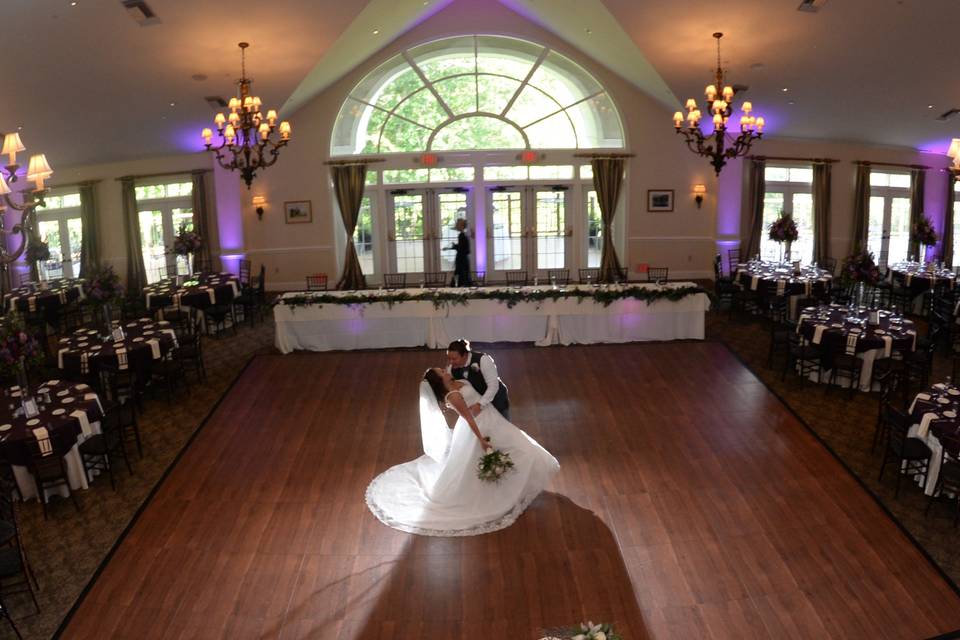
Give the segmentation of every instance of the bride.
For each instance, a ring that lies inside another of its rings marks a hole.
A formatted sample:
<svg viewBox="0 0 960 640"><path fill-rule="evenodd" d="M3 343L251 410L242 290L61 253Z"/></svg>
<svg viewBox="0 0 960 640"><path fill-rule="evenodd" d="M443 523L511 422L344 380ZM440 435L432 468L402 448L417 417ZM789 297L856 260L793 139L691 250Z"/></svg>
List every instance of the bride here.
<svg viewBox="0 0 960 640"><path fill-rule="evenodd" d="M402 531L429 536L470 536L494 531L510 526L542 490L560 467L555 458L524 432L509 422L493 406L486 406L474 417L468 408L479 401L481 395L465 380L455 380L445 369L433 368L427 370L420 385L420 416L424 455L414 460L392 467L374 479L367 489L366 501L373 514L386 525ZM514 465L497 483L479 480L477 465L482 456L493 449L508 453ZM443 405L455 410L460 417L451 431L443 414Z"/></svg>

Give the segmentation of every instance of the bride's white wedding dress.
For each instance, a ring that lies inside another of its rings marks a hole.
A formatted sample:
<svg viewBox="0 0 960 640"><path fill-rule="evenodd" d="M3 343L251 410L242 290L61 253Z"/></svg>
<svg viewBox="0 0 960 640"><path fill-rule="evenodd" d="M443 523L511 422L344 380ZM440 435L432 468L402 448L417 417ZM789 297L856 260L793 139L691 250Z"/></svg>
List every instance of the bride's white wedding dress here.
<svg viewBox="0 0 960 640"><path fill-rule="evenodd" d="M366 501L373 514L386 525L410 533L434 536L470 536L494 531L510 526L545 487L559 468L557 460L534 440L507 420L492 406L485 407L475 419L481 433L490 439L493 447L509 453L515 466L497 482L482 482L477 476L477 464L484 453L479 442L464 418L460 417L451 433L425 381L421 386L421 425L425 454L415 460L392 467L374 479L366 491ZM459 389L468 407L478 402L480 395L467 381L460 381L466 383Z"/></svg>

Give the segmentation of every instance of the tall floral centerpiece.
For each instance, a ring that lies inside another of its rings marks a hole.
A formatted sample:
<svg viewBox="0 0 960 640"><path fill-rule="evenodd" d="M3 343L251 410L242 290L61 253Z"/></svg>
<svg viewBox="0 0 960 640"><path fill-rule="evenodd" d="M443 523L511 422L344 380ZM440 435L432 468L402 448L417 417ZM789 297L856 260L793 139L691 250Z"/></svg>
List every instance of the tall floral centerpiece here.
<svg viewBox="0 0 960 640"><path fill-rule="evenodd" d="M187 230L185 226L181 226L179 233L175 236L172 250L175 255L186 257L188 262L188 270L190 275L194 273L193 265L194 267L193 257L203 246L203 240L201 236L193 231Z"/></svg>
<svg viewBox="0 0 960 640"><path fill-rule="evenodd" d="M119 277L114 271L112 266L106 265L100 265L87 275L85 284L87 297L95 309L95 313L101 317L107 335L112 331L112 304L119 303L123 293L123 287Z"/></svg>
<svg viewBox="0 0 960 640"><path fill-rule="evenodd" d="M6 381L16 380L23 390L28 388L28 371L43 365L44 353L40 344L34 337L27 333L19 323L13 320L7 320L0 323L0 375Z"/></svg>
<svg viewBox="0 0 960 640"><path fill-rule="evenodd" d="M855 285L855 298L854 303L859 307L863 301L865 285L876 285L880 280L880 271L874 260L872 252L862 250L847 257L844 261L841 278L846 284Z"/></svg>
<svg viewBox="0 0 960 640"><path fill-rule="evenodd" d="M27 262L36 265L38 276L44 275L44 265L50 258L50 253L49 244L40 240L31 240L28 244L25 250L25 257Z"/></svg>
<svg viewBox="0 0 960 640"><path fill-rule="evenodd" d="M798 239L798 229L791 215L785 214L781 211L778 218L769 226L768 235L769 239L779 244L786 243L786 251L781 260L790 261L791 247L792 243Z"/></svg>
<svg viewBox="0 0 960 640"><path fill-rule="evenodd" d="M928 246L934 246L938 240L938 236L929 218L923 216L918 222L914 224L911 231L912 239L920 245L920 249L917 261L924 264Z"/></svg>

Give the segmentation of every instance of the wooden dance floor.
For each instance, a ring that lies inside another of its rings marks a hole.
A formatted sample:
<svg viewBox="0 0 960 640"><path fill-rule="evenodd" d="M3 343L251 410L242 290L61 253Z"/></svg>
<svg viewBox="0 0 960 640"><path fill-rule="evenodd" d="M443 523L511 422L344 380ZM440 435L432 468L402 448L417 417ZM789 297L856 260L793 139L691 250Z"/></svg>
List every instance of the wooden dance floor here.
<svg viewBox="0 0 960 640"><path fill-rule="evenodd" d="M425 367L442 363L442 352L365 352L263 356L250 365L145 509L77 609L64 638L301 638L394 640L511 638L536 640L542 629L588 620L613 622L625 638L925 638L960 628L960 597L859 485L770 392L721 345L711 342L616 346L499 349L492 351L510 388L513 420L554 454L563 466L553 484L512 528L479 537L444 539L412 536L386 528L365 509L364 489L378 472L419 455L417 381Z"/></svg>

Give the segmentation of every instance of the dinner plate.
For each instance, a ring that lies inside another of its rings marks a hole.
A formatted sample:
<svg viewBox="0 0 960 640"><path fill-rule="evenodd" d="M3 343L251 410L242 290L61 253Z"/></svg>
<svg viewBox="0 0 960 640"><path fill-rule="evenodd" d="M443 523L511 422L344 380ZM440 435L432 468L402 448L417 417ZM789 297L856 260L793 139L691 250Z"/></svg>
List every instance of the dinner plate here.
<svg viewBox="0 0 960 640"><path fill-rule="evenodd" d="M878 335L886 335L886 333L884 330L880 329L875 329L874 332Z"/></svg>
<svg viewBox="0 0 960 640"><path fill-rule="evenodd" d="M27 426L32 426L36 425L40 423L40 419L34 418L27 421Z"/></svg>
<svg viewBox="0 0 960 640"><path fill-rule="evenodd" d="M950 404L950 400L946 398L941 397L936 400L940 404Z"/></svg>
<svg viewBox="0 0 960 640"><path fill-rule="evenodd" d="M58 379L54 379L46 382L47 387L48 386L52 386L57 384L61 381Z"/></svg>
<svg viewBox="0 0 960 640"><path fill-rule="evenodd" d="M91 351L98 351L102 349L102 345L95 345L90 348Z"/></svg>
<svg viewBox="0 0 960 640"><path fill-rule="evenodd" d="M937 389L943 389L947 386L943 383L937 383L931 386L934 388Z"/></svg>
<svg viewBox="0 0 960 640"><path fill-rule="evenodd" d="M949 395L960 396L960 389L954 388L950 388L946 391Z"/></svg>
<svg viewBox="0 0 960 640"><path fill-rule="evenodd" d="M834 328L843 328L843 324L841 323L834 323L830 325L830 326Z"/></svg>
<svg viewBox="0 0 960 640"><path fill-rule="evenodd" d="M133 338L133 342L143 342L145 338L141 337L135 337L137 338Z"/></svg>
<svg viewBox="0 0 960 640"><path fill-rule="evenodd" d="M17 391L12 391L10 395L12 396L10 397L19 397L21 396L21 392L19 390Z"/></svg>
<svg viewBox="0 0 960 640"><path fill-rule="evenodd" d="M57 408L52 411L53 416L54 415L61 415L65 414L65 409L61 408Z"/></svg>
<svg viewBox="0 0 960 640"><path fill-rule="evenodd" d="M69 395L70 391L68 390L63 390L56 393L58 394L55 394L59 397L63 397Z"/></svg>
<svg viewBox="0 0 960 640"><path fill-rule="evenodd" d="M2 424L4 425L0 425L0 432L3 432L8 431L12 428L12 424Z"/></svg>
<svg viewBox="0 0 960 640"><path fill-rule="evenodd" d="M948 410L943 412L943 416L949 418L954 418L958 417L956 412L951 410Z"/></svg>
<svg viewBox="0 0 960 640"><path fill-rule="evenodd" d="M135 322L129 322L131 323L127 323L125 326L129 327L133 327L137 326L137 323Z"/></svg>
<svg viewBox="0 0 960 640"><path fill-rule="evenodd" d="M74 402L76 400L75 399L71 397L66 397L68 398L63 398L62 403L65 404L69 404Z"/></svg>
<svg viewBox="0 0 960 640"><path fill-rule="evenodd" d="M36 390L38 394L42 394L48 392L49 390L49 388L45 387L40 387Z"/></svg>

